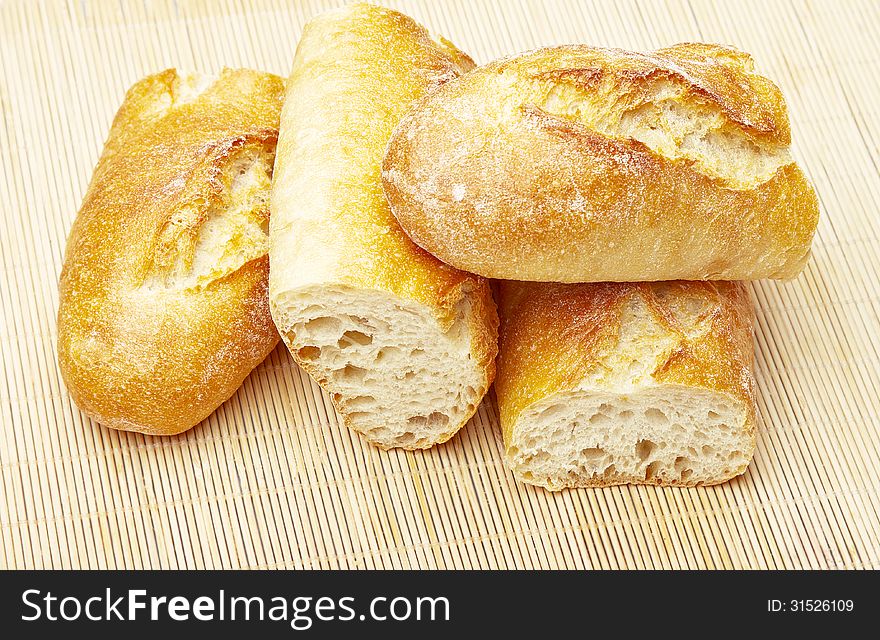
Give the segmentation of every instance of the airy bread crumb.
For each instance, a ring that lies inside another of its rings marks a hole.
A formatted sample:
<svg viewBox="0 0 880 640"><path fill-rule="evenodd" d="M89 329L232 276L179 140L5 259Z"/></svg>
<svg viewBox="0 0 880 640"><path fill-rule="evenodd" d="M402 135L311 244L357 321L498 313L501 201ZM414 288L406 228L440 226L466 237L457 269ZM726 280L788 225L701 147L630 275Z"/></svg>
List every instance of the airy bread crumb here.
<svg viewBox="0 0 880 640"><path fill-rule="evenodd" d="M316 287L278 296L274 302L273 313L282 335L298 362L327 389L348 426L363 434L373 443L382 447L425 448L447 440L473 415L488 386L485 369L474 359L469 319L473 316L467 299L459 303L452 326L444 331L428 309L377 291L367 291L344 287Z"/></svg>
<svg viewBox="0 0 880 640"><path fill-rule="evenodd" d="M654 385L623 393L609 393L595 388L554 395L531 408L520 416L507 452L516 475L523 481L553 490L570 487L603 486L625 483L661 484L686 486L721 482L743 472L751 459L754 442L745 426L747 416L743 405L722 393L669 385Z"/></svg>

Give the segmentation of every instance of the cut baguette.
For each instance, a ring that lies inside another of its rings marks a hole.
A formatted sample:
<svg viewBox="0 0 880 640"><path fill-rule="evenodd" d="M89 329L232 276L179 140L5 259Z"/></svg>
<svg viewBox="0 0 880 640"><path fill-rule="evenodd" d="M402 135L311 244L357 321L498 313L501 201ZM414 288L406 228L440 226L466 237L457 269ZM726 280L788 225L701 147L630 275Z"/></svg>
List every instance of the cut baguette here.
<svg viewBox="0 0 880 640"><path fill-rule="evenodd" d="M425 448L449 439L472 416L494 377L494 360L497 349L497 316L487 281L451 268L414 245L398 226L389 209L380 184L380 162L393 127L414 102L431 89L473 66L469 58L444 41L435 41L412 19L390 10L359 4L323 14L308 23L299 44L284 106L273 186L270 231L270 301L273 318L294 359L328 391L344 422L379 447Z"/></svg>
<svg viewBox="0 0 880 640"><path fill-rule="evenodd" d="M751 303L742 283L670 282L666 283L575 285L504 282L500 284L501 341L496 388L508 464L519 480L554 490L572 487L605 486L627 483L685 486L717 484L745 472L755 448L755 419Z"/></svg>

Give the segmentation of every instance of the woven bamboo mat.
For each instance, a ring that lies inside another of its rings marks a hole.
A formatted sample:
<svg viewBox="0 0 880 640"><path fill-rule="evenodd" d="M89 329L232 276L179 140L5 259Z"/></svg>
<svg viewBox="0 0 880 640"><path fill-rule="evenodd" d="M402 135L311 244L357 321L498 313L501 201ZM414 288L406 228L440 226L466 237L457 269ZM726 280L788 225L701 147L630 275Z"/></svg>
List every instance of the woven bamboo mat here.
<svg viewBox="0 0 880 640"><path fill-rule="evenodd" d="M541 45L574 41L645 50L685 40L719 41L753 52L761 70L780 84L789 102L797 153L821 195L822 215L811 264L795 282L755 284L760 427L758 453L747 475L718 488L684 490L629 487L551 494L515 483L503 466L494 403L487 399L472 422L448 444L423 453L379 452L341 426L325 394L279 348L249 377L239 392L204 423L182 436L163 439L106 430L82 417L65 392L55 361L57 285L65 239L123 91L142 76L170 66L214 72L224 66L250 66L287 75L303 21L333 2L283 0L214 2L80 1L0 3L0 225L0 367L0 568L527 568L880 567L880 198L880 47L880 2L704 2L699 0L530 2L391 2L482 60Z"/></svg>

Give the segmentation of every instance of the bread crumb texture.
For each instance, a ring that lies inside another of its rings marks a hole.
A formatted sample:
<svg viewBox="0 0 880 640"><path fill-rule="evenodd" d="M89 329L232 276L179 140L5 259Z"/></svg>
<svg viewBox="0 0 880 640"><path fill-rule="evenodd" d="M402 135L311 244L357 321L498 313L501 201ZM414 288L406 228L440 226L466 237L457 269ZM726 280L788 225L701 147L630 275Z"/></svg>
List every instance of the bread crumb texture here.
<svg viewBox="0 0 880 640"><path fill-rule="evenodd" d="M273 309L284 339L298 363L323 386L327 388L346 425L363 434L373 443L382 447L425 448L447 440L472 416L491 382L494 366L487 367L481 352L487 350L485 345L475 344L482 337L473 333L485 330L473 320L483 318L471 306L470 296L462 298L456 306L452 326L442 327L429 309L382 292L325 286L283 295L273 301Z"/></svg>
<svg viewBox="0 0 880 640"><path fill-rule="evenodd" d="M508 464L522 481L552 489L631 483L688 486L720 483L746 471L755 447L754 383L752 373L751 310L747 292L740 283L671 282L650 284L552 285L506 283L502 285L502 338L496 386Z"/></svg>

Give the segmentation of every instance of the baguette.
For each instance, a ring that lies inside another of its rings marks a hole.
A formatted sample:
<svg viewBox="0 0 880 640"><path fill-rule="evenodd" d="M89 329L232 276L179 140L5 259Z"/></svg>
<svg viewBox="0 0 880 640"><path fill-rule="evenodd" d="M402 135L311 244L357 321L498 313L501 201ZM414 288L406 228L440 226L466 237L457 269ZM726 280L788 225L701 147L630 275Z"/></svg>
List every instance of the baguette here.
<svg viewBox="0 0 880 640"><path fill-rule="evenodd" d="M473 66L469 58L444 40L433 40L421 26L398 12L358 3L320 15L306 25L296 53L283 111L273 190L270 229L270 296L273 318L295 361L327 390L344 423L380 447L425 448L449 439L473 414L494 377L494 359L497 349L497 314L486 281L449 267L415 246L400 229L388 207L380 183L380 163L392 129L416 99Z"/></svg>
<svg viewBox="0 0 880 640"><path fill-rule="evenodd" d="M818 217L817 196L790 154L790 130L784 99L775 84L755 73L750 55L717 45L682 44L648 54L575 46L548 48L493 62L443 86L404 118L394 132L383 165L383 184L397 220L415 242L450 265L492 278L563 282L788 279L798 274L807 260Z"/></svg>
<svg viewBox="0 0 880 640"><path fill-rule="evenodd" d="M115 119L81 207L69 235L59 288L58 355L61 374L76 404L90 417L108 427L157 435L177 434L197 424L227 399L279 341L268 308L268 202L283 90L280 77L248 70L225 70L217 77L179 74L172 69L145 78L130 88Z"/></svg>
<svg viewBox="0 0 880 640"><path fill-rule="evenodd" d="M675 486L709 485L723 482L745 471L755 448L755 397L753 376L752 305L742 282L678 282L655 283L553 284L500 282L501 341L496 392L507 462L518 479L553 490L630 483Z"/></svg>

